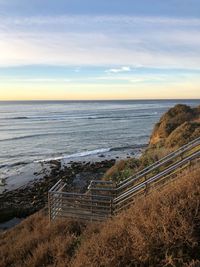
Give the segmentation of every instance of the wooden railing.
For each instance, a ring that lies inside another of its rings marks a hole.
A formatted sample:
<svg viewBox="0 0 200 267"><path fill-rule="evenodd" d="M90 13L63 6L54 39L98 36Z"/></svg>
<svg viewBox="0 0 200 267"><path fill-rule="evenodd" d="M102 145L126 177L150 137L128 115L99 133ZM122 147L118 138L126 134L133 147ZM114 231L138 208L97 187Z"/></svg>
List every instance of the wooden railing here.
<svg viewBox="0 0 200 267"><path fill-rule="evenodd" d="M200 137L191 142L144 169L136 174L123 181L117 185L112 181L92 180L88 188L88 191L84 194L69 192L65 191L66 184L61 180L56 183L49 191L49 213L50 221L58 217L69 217L90 220L96 220L100 221L110 217L118 213L127 208L134 202L135 198L150 192L152 188L163 185L175 178L179 172L188 167L193 162L200 158Z"/></svg>

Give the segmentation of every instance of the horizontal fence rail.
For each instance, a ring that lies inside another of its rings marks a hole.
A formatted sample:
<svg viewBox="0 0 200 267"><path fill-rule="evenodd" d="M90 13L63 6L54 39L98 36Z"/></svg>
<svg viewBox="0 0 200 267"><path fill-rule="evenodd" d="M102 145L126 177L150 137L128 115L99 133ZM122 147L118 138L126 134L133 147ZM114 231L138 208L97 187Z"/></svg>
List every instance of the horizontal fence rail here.
<svg viewBox="0 0 200 267"><path fill-rule="evenodd" d="M63 218L68 217L96 221L101 221L114 215L127 208L134 202L135 198L149 193L151 188L155 188L165 184L177 176L177 174L187 167L193 162L200 158L200 137L183 146L177 150L169 154L158 161L123 181L117 185L112 181L94 180L91 181L87 192L83 194L65 191L66 184L61 179L49 190L48 197L49 216L50 220L61 217Z"/></svg>
<svg viewBox="0 0 200 267"><path fill-rule="evenodd" d="M111 216L112 212L112 199L110 196L102 195L98 195L92 194L94 195L67 192L63 192L64 185L60 179L55 187L49 191L49 212L50 220L54 219L57 217L68 217L84 219L89 220L95 220L100 221Z"/></svg>
<svg viewBox="0 0 200 267"><path fill-rule="evenodd" d="M130 186L130 185L134 183L141 178L145 178L145 176L146 176L159 168L165 164L168 164L173 160L179 157L184 157L184 153L187 152L200 145L200 137L183 146L174 152L171 153L159 160L140 171L133 176L131 176L118 184L120 185L115 189L119 192ZM90 184L88 188L88 189L92 190L93 189L98 189L98 187L97 187L101 182L107 184L107 181L103 181L93 180Z"/></svg>
<svg viewBox="0 0 200 267"><path fill-rule="evenodd" d="M125 203L135 196L138 192L148 190L150 189L149 186L154 184L156 181L160 181L164 179L169 177L170 174L176 174L174 173L180 170L183 170L183 167L187 167L189 162L190 164L192 160L193 160L200 156L200 151L196 151L198 152L194 153L183 160L168 168L154 176L143 182L135 186L129 190L124 193L123 193L114 199L113 202L115 206L115 212L117 212L119 205L121 210L122 208L124 203Z"/></svg>

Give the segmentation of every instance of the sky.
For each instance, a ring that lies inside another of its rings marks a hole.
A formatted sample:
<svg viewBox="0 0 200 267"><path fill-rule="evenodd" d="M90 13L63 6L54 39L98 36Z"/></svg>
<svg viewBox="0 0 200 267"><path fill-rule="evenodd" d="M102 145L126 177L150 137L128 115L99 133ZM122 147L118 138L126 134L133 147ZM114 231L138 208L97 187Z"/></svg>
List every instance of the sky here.
<svg viewBox="0 0 200 267"><path fill-rule="evenodd" d="M200 0L169 0L165 1L157 0L103 0L99 1L89 0L28 0L0 0L0 100L51 100L124 99L200 99Z"/></svg>

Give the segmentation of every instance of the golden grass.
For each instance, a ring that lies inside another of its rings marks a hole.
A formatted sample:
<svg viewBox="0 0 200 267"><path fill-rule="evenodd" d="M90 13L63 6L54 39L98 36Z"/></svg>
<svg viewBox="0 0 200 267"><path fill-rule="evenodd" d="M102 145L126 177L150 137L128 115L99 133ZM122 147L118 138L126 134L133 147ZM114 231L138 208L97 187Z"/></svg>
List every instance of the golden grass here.
<svg viewBox="0 0 200 267"><path fill-rule="evenodd" d="M155 126L153 132L150 139L150 143L148 147L144 152L139 159L135 159L123 160L118 162L111 168L105 173L104 179L111 179L116 182L121 181L136 173L137 171L142 169L150 165L156 161L182 146L200 136L200 122L196 122L200 120L200 107L192 108L186 105L181 105L179 104L170 109L161 117L159 122Z"/></svg>
<svg viewBox="0 0 200 267"><path fill-rule="evenodd" d="M200 248L199 244L200 238L199 234L200 228L200 207L199 203L200 199L200 175L197 170L191 175L188 171L180 181L175 182L161 192L155 192L147 198L141 199L136 202L134 206L108 223L106 223L100 233L95 235L88 241L82 245L76 255L75 266L155 266L182 266L192 260L200 259Z"/></svg>
<svg viewBox="0 0 200 267"><path fill-rule="evenodd" d="M52 264L55 266L56 262L59 262L59 266L67 266L70 259L73 255L79 242L79 238L83 230L85 230L86 225L72 220L58 221L50 226L48 218L42 211L31 216L16 227L0 236L0 266L5 267L17 266L21 267L42 266L48 266Z"/></svg>
<svg viewBox="0 0 200 267"><path fill-rule="evenodd" d="M85 223L72 220L58 221L49 225L47 217L41 212L30 217L12 230L0 235L0 266L5 267L18 266L29 267L54 266L87 267L144 266L176 266L193 267L200 266L200 172L193 169L188 169L179 175L179 179L169 184L163 189L153 191L148 197L139 199L135 203L131 208L103 224Z"/></svg>
<svg viewBox="0 0 200 267"><path fill-rule="evenodd" d="M155 126L152 134L150 140L150 146L158 145L168 147L168 148L179 147L199 136L200 130L200 124L198 123L200 119L200 107L192 108L186 105L179 104L169 109L166 113L163 114L163 115Z"/></svg>

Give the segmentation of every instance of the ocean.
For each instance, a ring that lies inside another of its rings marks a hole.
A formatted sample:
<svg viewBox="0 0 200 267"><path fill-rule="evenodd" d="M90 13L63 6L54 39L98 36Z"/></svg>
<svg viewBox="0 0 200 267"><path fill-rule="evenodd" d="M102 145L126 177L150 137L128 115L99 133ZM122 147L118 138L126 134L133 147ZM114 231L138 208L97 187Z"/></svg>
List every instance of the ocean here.
<svg viewBox="0 0 200 267"><path fill-rule="evenodd" d="M20 174L20 169L24 166L28 169L29 164L45 161L49 159L82 159L86 156L105 154L112 151L122 151L147 144L154 125L159 119L161 115L171 107L178 103L187 104L191 106L196 106L200 104L200 100L136 100L130 101L54 101L0 102L0 177L6 178L13 186L16 182L15 173Z"/></svg>

